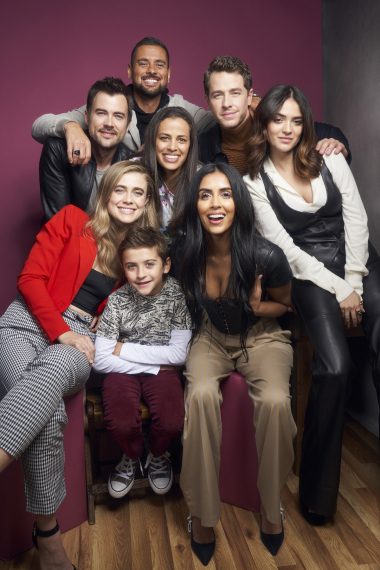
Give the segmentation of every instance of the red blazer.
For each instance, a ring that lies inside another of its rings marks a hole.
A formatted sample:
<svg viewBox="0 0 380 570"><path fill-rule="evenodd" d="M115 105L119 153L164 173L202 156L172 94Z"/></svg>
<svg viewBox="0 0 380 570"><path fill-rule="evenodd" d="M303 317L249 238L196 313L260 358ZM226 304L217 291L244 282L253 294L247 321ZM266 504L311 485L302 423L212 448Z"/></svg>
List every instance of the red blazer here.
<svg viewBox="0 0 380 570"><path fill-rule="evenodd" d="M71 303L85 280L93 265L97 252L97 245L91 231L83 229L90 218L85 212L75 206L69 205L59 211L51 220L46 223L37 235L35 243L32 248L17 281L18 289L22 295L29 309L49 338L53 342L62 334L70 329L63 319L61 315Z"/></svg>

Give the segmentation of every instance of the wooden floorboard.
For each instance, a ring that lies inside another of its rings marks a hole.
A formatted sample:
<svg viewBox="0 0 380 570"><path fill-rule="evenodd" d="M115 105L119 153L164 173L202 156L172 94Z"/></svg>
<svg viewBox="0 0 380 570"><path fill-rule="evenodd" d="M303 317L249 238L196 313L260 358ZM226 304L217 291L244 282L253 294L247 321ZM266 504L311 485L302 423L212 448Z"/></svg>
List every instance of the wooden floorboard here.
<svg viewBox="0 0 380 570"><path fill-rule="evenodd" d="M342 473L337 515L333 524L318 528L310 527L300 514L298 508L298 478L292 473L283 492L283 502L286 510L285 533L285 544L274 559L261 544L258 524L259 520L257 514L226 504L222 505L221 520L216 529L217 545L215 556L207 568L211 570L269 570L278 568L282 570L380 570L380 474L379 441L358 424L350 421L345 430L342 464ZM78 570L203 570L204 568L191 551L186 526L187 509L178 487L174 487L168 497L153 496L149 491L140 491L133 496L122 501L105 502L96 506L96 524L91 526L85 523L63 535L64 543L72 561L78 566ZM0 570L38 570L38 555L33 549L9 562L0 562Z"/></svg>

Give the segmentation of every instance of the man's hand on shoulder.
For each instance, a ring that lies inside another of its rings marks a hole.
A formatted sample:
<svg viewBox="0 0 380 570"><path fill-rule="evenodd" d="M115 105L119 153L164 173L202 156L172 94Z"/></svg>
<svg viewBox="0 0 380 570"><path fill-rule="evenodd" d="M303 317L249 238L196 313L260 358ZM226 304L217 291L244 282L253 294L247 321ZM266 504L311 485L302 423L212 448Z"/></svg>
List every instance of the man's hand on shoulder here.
<svg viewBox="0 0 380 570"><path fill-rule="evenodd" d="M68 161L72 166L83 165L87 164L91 157L91 144L89 139L79 124L74 121L67 121L64 126L64 130L67 146L67 153Z"/></svg>
<svg viewBox="0 0 380 570"><path fill-rule="evenodd" d="M261 101L261 97L258 95L254 93L252 99L251 103L249 107L249 112L252 119L253 119L254 115L254 112L256 108L260 102Z"/></svg>
<svg viewBox="0 0 380 570"><path fill-rule="evenodd" d="M331 155L334 151L334 154L338 154L341 152L346 159L348 155L347 149L343 143L336 139L332 138L325 138L320 140L319 140L316 146L316 150L322 155Z"/></svg>

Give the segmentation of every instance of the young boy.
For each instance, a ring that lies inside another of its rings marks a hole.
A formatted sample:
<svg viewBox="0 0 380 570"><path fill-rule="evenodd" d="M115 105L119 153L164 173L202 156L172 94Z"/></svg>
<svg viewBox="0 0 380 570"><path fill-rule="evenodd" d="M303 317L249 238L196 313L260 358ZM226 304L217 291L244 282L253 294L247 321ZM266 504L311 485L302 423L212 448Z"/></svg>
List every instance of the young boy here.
<svg viewBox="0 0 380 570"><path fill-rule="evenodd" d="M149 451L146 464L150 486L158 494L169 492L173 479L172 468L168 449L172 441L181 434L184 418L183 391L177 367L184 364L191 335L191 319L187 309L184 295L178 282L168 274L170 267L165 238L159 231L151 228L138 228L129 232L127 237L120 246L119 253L127 283L110 296L97 330L95 364L95 369L107 374L103 384L103 402L106 426L123 451L122 459L109 476L108 487L110 495L117 498L125 496L133 486L136 470L143 452L143 439L140 410L140 401L142 397L149 408L152 421L149 439Z"/></svg>

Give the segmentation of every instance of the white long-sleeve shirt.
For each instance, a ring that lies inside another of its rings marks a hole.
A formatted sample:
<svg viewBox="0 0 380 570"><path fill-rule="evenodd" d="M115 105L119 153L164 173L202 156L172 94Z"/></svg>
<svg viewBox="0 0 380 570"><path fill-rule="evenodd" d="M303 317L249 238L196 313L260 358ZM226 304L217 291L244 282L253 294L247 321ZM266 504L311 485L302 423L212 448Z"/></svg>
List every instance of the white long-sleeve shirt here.
<svg viewBox="0 0 380 570"><path fill-rule="evenodd" d="M334 294L339 302L345 299L355 290L361 296L363 291L362 281L364 276L368 274L366 267L368 256L368 236L367 216L356 185L353 175L342 154L332 155L324 157L325 162L331 173L334 181L342 196L342 207L345 232L345 245L346 253L345 278L342 279L326 268L321 262L298 247L278 219L268 199L263 182L260 175L253 181L248 175L243 177L252 198L256 216L257 229L266 238L281 247L286 255L295 278L302 280L309 280L324 289ZM306 202L300 195L277 171L272 161L268 158L263 165L265 171L287 205L297 211L313 213L317 211L326 203L327 197L326 189L321 175L315 179L311 180L312 194L313 199L311 203Z"/></svg>
<svg viewBox="0 0 380 570"><path fill-rule="evenodd" d="M135 343L123 343L119 357L113 354L117 340L98 336L96 337L95 346L96 353L94 367L98 372L106 373L115 372L131 374L147 373L157 375L161 366L167 365L176 366L182 366L186 359L189 342L191 338L191 330L173 330L168 345L142 345Z"/></svg>

